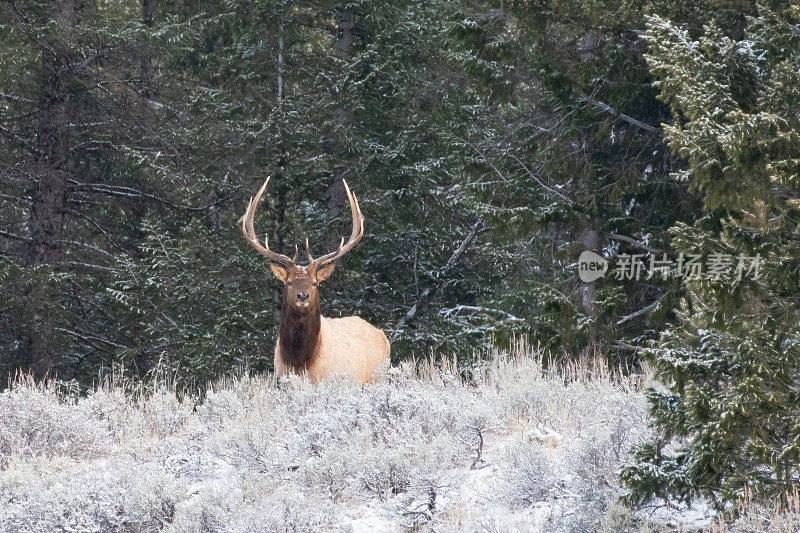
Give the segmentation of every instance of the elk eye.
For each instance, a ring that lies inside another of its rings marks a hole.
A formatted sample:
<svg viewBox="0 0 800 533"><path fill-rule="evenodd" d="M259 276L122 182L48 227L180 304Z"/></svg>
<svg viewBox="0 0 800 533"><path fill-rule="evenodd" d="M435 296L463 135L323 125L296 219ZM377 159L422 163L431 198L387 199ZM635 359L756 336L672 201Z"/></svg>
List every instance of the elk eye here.
<svg viewBox="0 0 800 533"><path fill-rule="evenodd" d="M316 287L318 284L317 282L314 282L313 285L314 286Z"/></svg>

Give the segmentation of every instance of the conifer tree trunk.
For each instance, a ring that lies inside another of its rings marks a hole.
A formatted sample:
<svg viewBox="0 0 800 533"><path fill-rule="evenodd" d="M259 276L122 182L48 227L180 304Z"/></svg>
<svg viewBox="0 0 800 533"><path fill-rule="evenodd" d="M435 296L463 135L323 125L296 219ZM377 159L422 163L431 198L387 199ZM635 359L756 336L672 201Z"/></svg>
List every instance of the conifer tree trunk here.
<svg viewBox="0 0 800 533"><path fill-rule="evenodd" d="M356 13L351 7L344 7L337 17L337 52L342 59L347 60L352 56L354 38L356 26ZM328 203L328 215L335 215L346 205L348 201L339 183L351 169L346 163L340 163L334 169L334 181L326 192ZM347 126L351 118L351 113L347 106L347 102L342 102L335 110L335 117L338 127L338 133L333 142L333 153L340 152ZM330 241L325 244L329 246L336 244L336 238L332 237Z"/></svg>
<svg viewBox="0 0 800 533"><path fill-rule="evenodd" d="M582 250L588 250L599 253L601 245L601 235L597 228L600 223L599 218L592 221L584 221L579 228L579 239L582 245ZM596 313L595 305L597 288L597 280L587 283L580 282L578 290L581 306L586 315L594 318ZM583 353L591 356L597 352L598 346L598 337L595 325L589 335L588 341Z"/></svg>
<svg viewBox="0 0 800 533"><path fill-rule="evenodd" d="M152 121L154 117L152 101L155 93L153 78L153 63L152 50L148 47L143 51L140 64L140 78L138 82L138 90L141 97L140 111L143 122ZM158 363L157 353L141 345L133 358L136 374L143 377ZM155 20L155 12L156 0L141 0L141 7L142 23L149 28L153 27ZM142 223L147 211L147 206L140 201L131 206L131 226L141 231ZM143 335L140 325L136 323L132 328L134 337L139 339Z"/></svg>
<svg viewBox="0 0 800 533"><path fill-rule="evenodd" d="M145 54L142 59L141 64L141 93L144 98L149 100L152 96L152 66L150 54ZM142 10L142 21L147 28L152 28L154 23L155 7L155 0L141 0Z"/></svg>
<svg viewBox="0 0 800 533"><path fill-rule="evenodd" d="M599 253L601 243L600 234L594 225L588 221L584 221L579 228L579 240L582 246L581 251L587 250ZM594 314L596 291L596 281L589 283L581 283L578 290L581 305L585 313L590 316ZM595 219L595 223L600 222Z"/></svg>
<svg viewBox="0 0 800 533"><path fill-rule="evenodd" d="M337 41L337 48L339 55L345 58L349 58L352 52L356 22L356 18L354 10L350 7L345 7L337 19L337 32L338 36Z"/></svg>
<svg viewBox="0 0 800 533"><path fill-rule="evenodd" d="M277 126L278 137L277 148L277 165L278 171L274 177L275 202L274 206L275 214L271 242L275 250L284 253L283 230L285 219L286 200L283 184L283 178L285 174L286 160L286 149L283 132L283 105L285 86L285 35L283 22L279 25L277 71L277 103L279 120ZM280 310L282 291L277 285L273 285L273 299L276 303L275 312L275 322L280 323Z"/></svg>
<svg viewBox="0 0 800 533"><path fill-rule="evenodd" d="M71 122L69 104L69 85L71 77L69 44L66 39L75 24L76 12L76 0L56 0L51 3L51 19L56 22L63 35L41 40L41 63L39 104L40 116L37 134L33 199L29 220L32 240L30 247L29 261L31 265L52 264L60 260L65 230L64 211L68 193L68 177L70 170L70 142ZM53 345L53 333L54 323L52 309L57 305L53 302L33 312L33 319L29 321L27 366L37 378L43 378L58 360L57 350ZM33 302L47 301L46 287L37 285L29 296Z"/></svg>

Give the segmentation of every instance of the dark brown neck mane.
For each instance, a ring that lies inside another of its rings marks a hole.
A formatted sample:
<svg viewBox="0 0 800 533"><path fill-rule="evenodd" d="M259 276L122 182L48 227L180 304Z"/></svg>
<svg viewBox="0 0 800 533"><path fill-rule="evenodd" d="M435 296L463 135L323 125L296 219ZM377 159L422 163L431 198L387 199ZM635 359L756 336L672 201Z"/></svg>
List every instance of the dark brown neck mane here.
<svg viewBox="0 0 800 533"><path fill-rule="evenodd" d="M279 338L281 356L285 364L296 369L305 369L314 357L319 341L321 318L318 302L312 304L305 313L298 313L284 301L281 311L281 320Z"/></svg>

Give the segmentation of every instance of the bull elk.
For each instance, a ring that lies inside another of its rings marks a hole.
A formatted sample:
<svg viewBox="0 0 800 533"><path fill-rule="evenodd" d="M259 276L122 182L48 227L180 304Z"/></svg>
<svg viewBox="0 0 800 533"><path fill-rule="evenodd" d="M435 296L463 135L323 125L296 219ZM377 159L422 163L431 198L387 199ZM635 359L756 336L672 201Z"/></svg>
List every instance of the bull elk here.
<svg viewBox="0 0 800 533"><path fill-rule="evenodd" d="M306 375L314 384L333 374L345 374L353 377L361 384L370 381L375 370L388 359L390 351L388 339L383 332L357 316L332 319L321 316L318 285L331 275L335 266L334 262L352 249L362 239L364 219L357 199L343 180L352 213L352 233L346 245L343 238L337 250L314 259L311 255L307 238L305 246L309 264L302 266L297 264L297 246L293 258L270 250L267 237L263 246L254 232L254 218L257 205L269 182L268 177L255 197L251 199L242 221L242 231L247 241L270 261L270 268L275 277L284 284L279 334L274 353L274 367L277 378L292 373Z"/></svg>

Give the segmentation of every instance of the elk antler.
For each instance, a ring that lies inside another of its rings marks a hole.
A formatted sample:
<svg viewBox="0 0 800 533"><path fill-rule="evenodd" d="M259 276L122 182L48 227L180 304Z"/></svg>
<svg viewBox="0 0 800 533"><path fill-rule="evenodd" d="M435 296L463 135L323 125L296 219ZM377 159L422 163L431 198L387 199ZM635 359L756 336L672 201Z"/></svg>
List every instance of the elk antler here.
<svg viewBox="0 0 800 533"><path fill-rule="evenodd" d="M254 226L254 218L257 205L269 182L270 177L268 177L254 198L251 198L246 212L242 219L242 231L247 241L257 250L270 260L287 268L295 264L297 257L297 249L293 260L288 257L288 256L270 251L268 244L268 239L265 235L265 241L264 246L261 245L255 233Z"/></svg>
<svg viewBox="0 0 800 533"><path fill-rule="evenodd" d="M314 269L318 269L327 264L341 257L351 250L362 238L364 230L364 218L362 214L355 194L351 192L345 180L342 179L347 194L351 209L352 219L352 229L351 236L345 245L343 237L337 250L333 252L315 259L311 256L308 244L308 240L306 240L306 249L310 266Z"/></svg>

